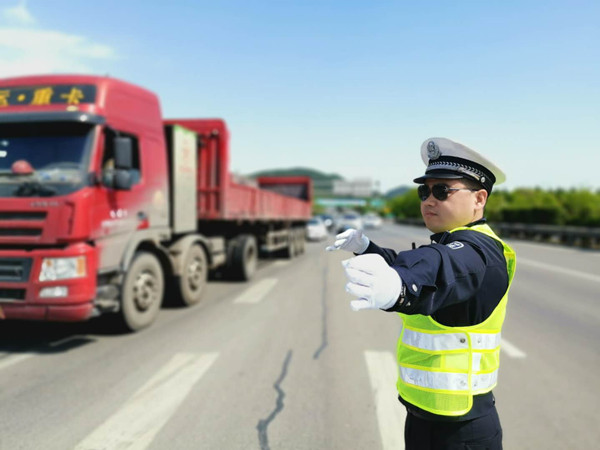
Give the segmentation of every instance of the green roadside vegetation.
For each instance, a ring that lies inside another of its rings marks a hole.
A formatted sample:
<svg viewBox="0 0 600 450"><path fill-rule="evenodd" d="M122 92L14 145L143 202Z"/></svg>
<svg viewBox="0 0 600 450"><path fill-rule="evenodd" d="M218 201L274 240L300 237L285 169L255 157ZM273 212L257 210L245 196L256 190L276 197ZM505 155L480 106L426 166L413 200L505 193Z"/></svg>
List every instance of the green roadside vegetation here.
<svg viewBox="0 0 600 450"><path fill-rule="evenodd" d="M490 222L575 226L600 227L600 190L596 191L581 189L566 189L546 190L539 188L519 188L511 191L495 190L490 197L486 209L486 216ZM392 216L401 219L409 219L420 218L420 201L414 188L403 194L388 200L387 207Z"/></svg>

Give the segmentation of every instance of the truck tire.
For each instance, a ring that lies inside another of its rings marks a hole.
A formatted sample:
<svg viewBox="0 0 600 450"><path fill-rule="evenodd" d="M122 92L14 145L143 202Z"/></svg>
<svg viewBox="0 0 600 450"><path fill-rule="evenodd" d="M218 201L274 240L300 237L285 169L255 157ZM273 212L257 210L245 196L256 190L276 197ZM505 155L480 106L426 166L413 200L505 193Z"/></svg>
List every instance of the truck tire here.
<svg viewBox="0 0 600 450"><path fill-rule="evenodd" d="M246 281L252 277L256 269L257 264L258 252L256 240L253 235L240 235L231 241L230 257L229 266L231 275L234 279Z"/></svg>
<svg viewBox="0 0 600 450"><path fill-rule="evenodd" d="M156 256L148 252L140 251L135 254L129 269L125 274L122 286L120 315L124 326L131 331L136 331L146 327L153 323L160 309L164 293L164 276L162 267Z"/></svg>
<svg viewBox="0 0 600 450"><path fill-rule="evenodd" d="M305 241L304 228L299 227L296 231L297 247L297 254L302 254L305 252L304 241Z"/></svg>
<svg viewBox="0 0 600 450"><path fill-rule="evenodd" d="M297 253L297 241L295 229L289 229L287 238L287 246L283 250L283 255L285 258L292 259Z"/></svg>
<svg viewBox="0 0 600 450"><path fill-rule="evenodd" d="M300 235L301 251L303 253L305 253L306 245L306 230L303 226L300 231Z"/></svg>
<svg viewBox="0 0 600 450"><path fill-rule="evenodd" d="M299 240L298 229L293 227L291 236L292 238L294 251L294 255L296 256L301 254L301 251L299 243Z"/></svg>
<svg viewBox="0 0 600 450"><path fill-rule="evenodd" d="M190 306L200 302L207 283L208 266L206 253L202 246L198 244L193 244L187 251L184 261L181 275L177 279L176 288L177 294L177 303L184 306Z"/></svg>

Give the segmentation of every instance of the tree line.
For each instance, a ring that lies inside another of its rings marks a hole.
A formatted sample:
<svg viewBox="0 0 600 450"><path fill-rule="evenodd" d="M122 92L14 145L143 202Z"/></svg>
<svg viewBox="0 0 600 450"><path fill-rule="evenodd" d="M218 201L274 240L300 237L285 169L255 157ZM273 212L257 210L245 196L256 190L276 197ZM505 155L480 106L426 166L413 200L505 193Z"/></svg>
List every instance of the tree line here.
<svg viewBox="0 0 600 450"><path fill-rule="evenodd" d="M594 191L586 189L563 189L547 190L539 188L518 188L511 191L501 190L494 190L488 200L485 211L485 216L492 222L557 225L600 227L600 190ZM417 195L417 189L415 188L387 201L387 208L391 214L400 219L407 218L420 218L420 201Z"/></svg>

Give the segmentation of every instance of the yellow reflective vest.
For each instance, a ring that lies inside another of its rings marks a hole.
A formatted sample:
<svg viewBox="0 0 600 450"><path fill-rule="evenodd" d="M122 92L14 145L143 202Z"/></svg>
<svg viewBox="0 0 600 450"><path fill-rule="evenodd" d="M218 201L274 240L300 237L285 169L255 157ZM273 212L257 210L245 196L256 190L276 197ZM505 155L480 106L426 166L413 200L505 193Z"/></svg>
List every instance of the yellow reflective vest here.
<svg viewBox="0 0 600 450"><path fill-rule="evenodd" d="M473 396L491 391L497 384L501 335L501 329L505 317L508 294L515 271L516 259L515 252L494 233L488 225L482 224L469 227L459 227L449 232L468 229L486 234L502 244L508 272L508 288L500 302L485 321L476 325L451 327L440 324L430 316L400 314L403 321L403 328L398 342L397 353L399 372L397 387L399 395L405 400L424 410L435 414L447 416L458 416L466 414L473 406Z"/></svg>

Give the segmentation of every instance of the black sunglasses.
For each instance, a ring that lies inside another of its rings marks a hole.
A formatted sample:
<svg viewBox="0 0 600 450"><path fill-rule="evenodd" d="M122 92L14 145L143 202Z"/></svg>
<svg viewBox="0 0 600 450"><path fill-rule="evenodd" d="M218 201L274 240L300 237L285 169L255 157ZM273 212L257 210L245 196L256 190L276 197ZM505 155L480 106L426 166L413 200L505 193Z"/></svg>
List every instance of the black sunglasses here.
<svg viewBox="0 0 600 450"><path fill-rule="evenodd" d="M432 193L437 200L444 201L447 199L450 191L468 190L473 192L478 191L478 189L462 188L451 188L444 184L434 184L431 188L427 185L418 185L418 195L421 201L425 201L429 196Z"/></svg>

